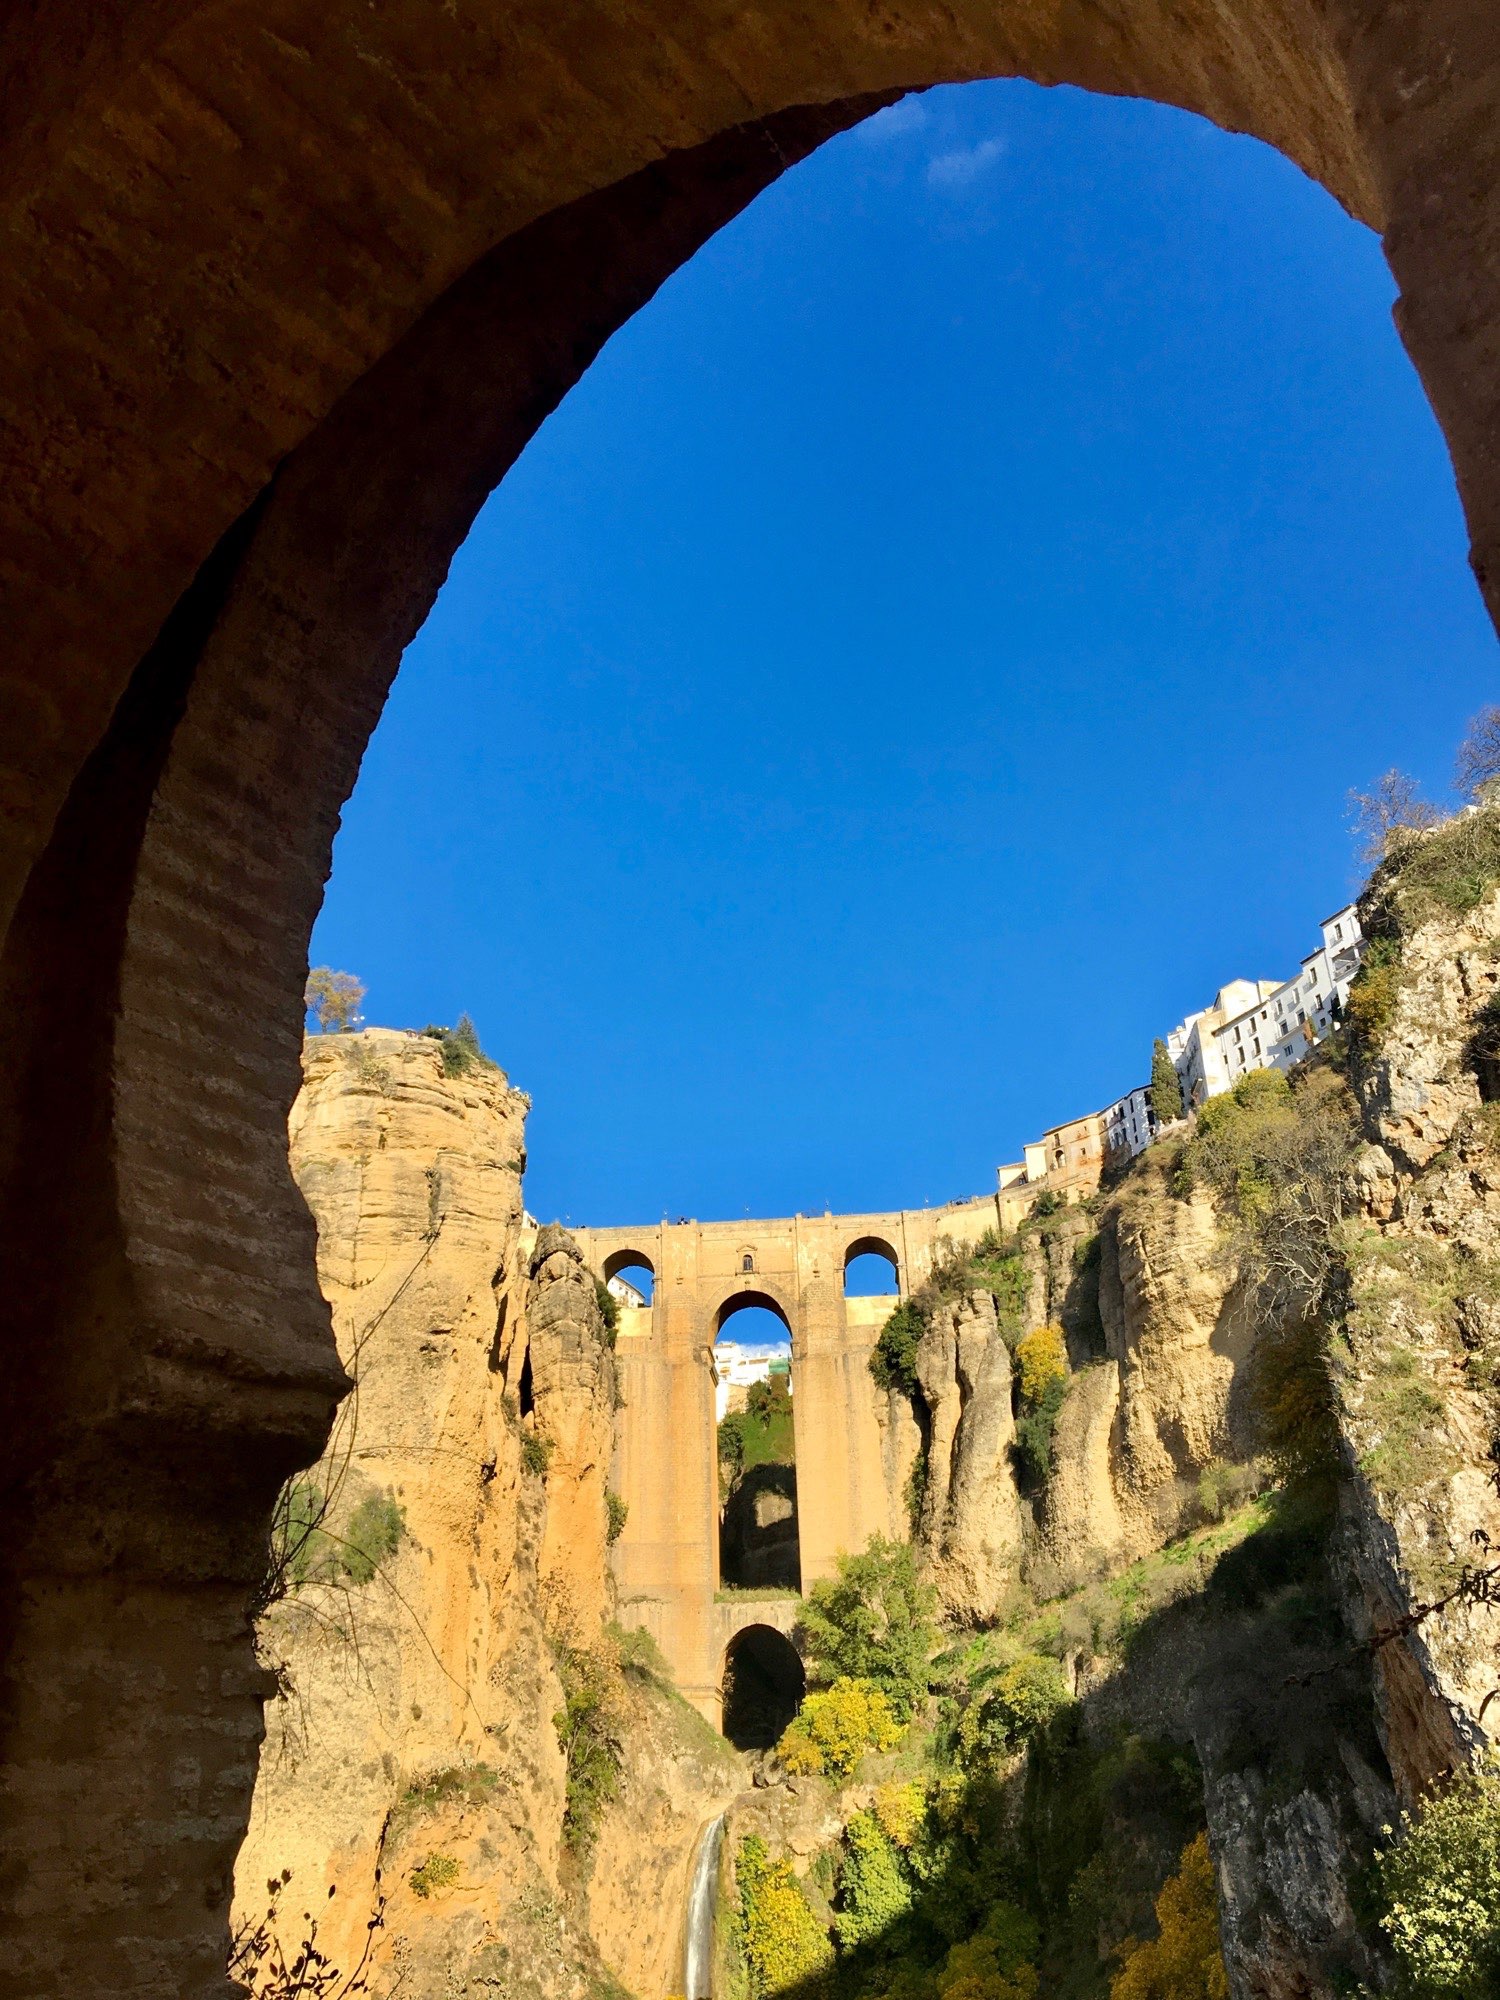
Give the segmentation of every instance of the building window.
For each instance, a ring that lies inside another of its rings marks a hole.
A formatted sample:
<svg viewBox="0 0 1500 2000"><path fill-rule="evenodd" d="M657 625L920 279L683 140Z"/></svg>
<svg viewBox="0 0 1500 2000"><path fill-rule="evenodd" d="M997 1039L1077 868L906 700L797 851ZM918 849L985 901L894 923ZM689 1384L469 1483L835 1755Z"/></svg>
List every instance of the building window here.
<svg viewBox="0 0 1500 2000"><path fill-rule="evenodd" d="M754 1259L751 1253L747 1252L742 1255L742 1272L747 1273L753 1273L754 1269Z"/></svg>

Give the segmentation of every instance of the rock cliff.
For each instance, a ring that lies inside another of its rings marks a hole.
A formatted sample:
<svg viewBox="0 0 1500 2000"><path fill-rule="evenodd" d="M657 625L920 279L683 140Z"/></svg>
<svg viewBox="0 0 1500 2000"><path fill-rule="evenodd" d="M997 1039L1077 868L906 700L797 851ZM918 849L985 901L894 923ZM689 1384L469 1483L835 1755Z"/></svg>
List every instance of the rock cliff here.
<svg viewBox="0 0 1500 2000"><path fill-rule="evenodd" d="M271 1881L289 1870L272 1931L290 1956L316 1917L319 1945L345 1973L359 1960L381 1889L384 1923L374 1935L374 1993L568 1995L613 1978L665 1991L679 1951L680 1887L697 1827L728 1797L732 1761L639 1649L610 1628L606 1493L615 1395L613 1359L594 1282L565 1231L529 1229L520 1202L527 1101L491 1063L452 1054L429 1036L370 1030L309 1041L291 1132L293 1168L318 1225L320 1277L354 1388L326 1458L289 1491L279 1526L277 1597L260 1622L261 1653L277 1679L251 1827L238 1867L237 1924L253 1940ZM583 1806L559 1722L597 1700L587 1722L622 1788L604 1785L579 1838ZM607 1842L613 1865L596 1883L590 1853Z"/></svg>
<svg viewBox="0 0 1500 2000"><path fill-rule="evenodd" d="M1333 1358L1340 1424L1351 1483L1346 1510L1351 1571L1376 1634L1394 1634L1375 1653L1383 1729L1393 1769L1407 1799L1494 1743L1495 1690L1500 1686L1500 1611L1492 1590L1500 1549L1500 1127L1494 1101L1497 1005L1500 1001L1500 895L1490 893L1457 912L1429 892L1424 878L1445 849L1482 835L1491 812L1414 844L1377 875L1361 907L1365 922L1380 942L1382 1006L1356 1079L1365 1147L1355 1167L1363 1214L1348 1243L1348 1302Z"/></svg>
<svg viewBox="0 0 1500 2000"><path fill-rule="evenodd" d="M945 1608L955 1618L973 1620L991 1616L1019 1571L1023 1518L1010 1451L1014 1438L1010 1353L999 1328L994 1297L977 1290L934 1303L916 1351L916 1379L925 1414L925 1482L917 1531Z"/></svg>

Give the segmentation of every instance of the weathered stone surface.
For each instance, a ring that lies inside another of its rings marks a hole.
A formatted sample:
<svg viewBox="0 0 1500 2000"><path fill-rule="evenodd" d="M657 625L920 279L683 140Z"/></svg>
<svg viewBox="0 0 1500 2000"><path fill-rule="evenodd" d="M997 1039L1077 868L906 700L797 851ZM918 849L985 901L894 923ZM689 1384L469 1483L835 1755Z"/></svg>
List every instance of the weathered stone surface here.
<svg viewBox="0 0 1500 2000"><path fill-rule="evenodd" d="M1019 1570L1022 1520L1010 1450L1014 1437L1010 1356L998 1326L994 1298L985 1291L939 1301L917 1348L917 1377L928 1415L926 1488L919 1531L931 1575L949 1616L982 1620L993 1616Z"/></svg>
<svg viewBox="0 0 1500 2000"><path fill-rule="evenodd" d="M1395 1010L1372 1065L1357 1081L1369 1147L1356 1168L1356 1185L1374 1229L1355 1242L1343 1343L1335 1356L1340 1422L1352 1477L1347 1513L1349 1565L1374 1633L1389 1631L1419 1607L1451 1599L1376 1652L1386 1753L1407 1800L1493 1743L1500 1607L1455 1591L1466 1565L1482 1571L1500 1560L1500 1498L1496 1471L1500 1420L1494 1385L1500 1361L1500 1157L1493 1114L1481 1102L1472 1044L1478 1017L1500 990L1494 944L1500 933L1500 897L1491 897L1463 919L1435 913L1404 931ZM1372 882L1365 911L1377 923L1391 884L1388 871Z"/></svg>
<svg viewBox="0 0 1500 2000"><path fill-rule="evenodd" d="M601 1980L618 1950L654 1991L667 1985L678 1915L659 1903L684 1870L695 1829L734 1783L734 1762L684 1709L617 1675L628 1782L601 1837L611 1842L608 1878L587 1888L564 1852L565 1764L553 1718L564 1702L554 1643L609 1650L605 1494L614 1410L614 1372L594 1282L565 1230L525 1230L519 1190L527 1100L488 1064L445 1076L440 1045L424 1036L373 1031L311 1040L292 1126L292 1163L318 1222L320 1275L355 1391L309 1484L334 1496L328 1522L336 1554L360 1500L385 1494L403 1509L405 1534L368 1580L310 1575L262 1620L260 1642L279 1688L238 1880L241 1919L259 1912L265 1881L290 1867L282 1936L294 1946L302 1910L318 1911L321 1944L347 1973L363 1947L378 1864L388 1902L375 1965L417 2000L465 1988L570 1995L579 1979ZM455 1865L457 1878L422 1896L412 1875L434 1853ZM548 1450L545 1475L525 1467L527 1437Z"/></svg>

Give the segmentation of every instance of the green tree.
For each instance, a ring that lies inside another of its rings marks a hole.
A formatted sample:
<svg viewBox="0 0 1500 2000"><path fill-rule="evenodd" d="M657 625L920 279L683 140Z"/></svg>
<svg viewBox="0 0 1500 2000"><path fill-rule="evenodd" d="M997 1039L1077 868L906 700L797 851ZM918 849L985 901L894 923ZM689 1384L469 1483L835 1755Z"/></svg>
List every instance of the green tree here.
<svg viewBox="0 0 1500 2000"><path fill-rule="evenodd" d="M1073 1698L1062 1668L1056 1660L1042 1654L1025 1653L1003 1672L984 1699L971 1705L961 1720L959 1737L964 1756L985 1759L1010 1755L1030 1741Z"/></svg>
<svg viewBox="0 0 1500 2000"><path fill-rule="evenodd" d="M839 1878L839 1905L834 1922L840 1946L845 1950L882 1939L913 1906L913 1885L898 1851L879 1824L873 1811L856 1812L845 1829L846 1850Z"/></svg>
<svg viewBox="0 0 1500 2000"><path fill-rule="evenodd" d="M799 1630L815 1678L825 1682L847 1679L868 1681L886 1693L897 1716L905 1721L928 1690L928 1664L936 1643L936 1593L919 1575L911 1546L875 1536L861 1555L840 1555L835 1576L815 1583L805 1603Z"/></svg>
<svg viewBox="0 0 1500 2000"><path fill-rule="evenodd" d="M870 1372L878 1386L885 1390L897 1389L910 1394L917 1390L916 1353L926 1325L920 1309L912 1300L904 1300L895 1308L881 1330L869 1359Z"/></svg>
<svg viewBox="0 0 1500 2000"><path fill-rule="evenodd" d="M1170 1123L1183 1115L1183 1101L1180 1081L1163 1039L1157 1038L1153 1044L1152 1060L1149 1093L1152 1109L1159 1123Z"/></svg>
<svg viewBox="0 0 1500 2000"><path fill-rule="evenodd" d="M354 974L319 965L309 971L304 994L305 1008L320 1032L334 1033L351 1031L360 1021L359 1009L367 991L364 985Z"/></svg>
<svg viewBox="0 0 1500 2000"><path fill-rule="evenodd" d="M1414 1814L1403 1815L1397 1841L1382 1856L1378 1870L1383 1926L1405 1973L1410 1992L1420 2000L1491 2000L1500 1989L1500 1773L1492 1769L1462 1774L1445 1793L1428 1798Z"/></svg>

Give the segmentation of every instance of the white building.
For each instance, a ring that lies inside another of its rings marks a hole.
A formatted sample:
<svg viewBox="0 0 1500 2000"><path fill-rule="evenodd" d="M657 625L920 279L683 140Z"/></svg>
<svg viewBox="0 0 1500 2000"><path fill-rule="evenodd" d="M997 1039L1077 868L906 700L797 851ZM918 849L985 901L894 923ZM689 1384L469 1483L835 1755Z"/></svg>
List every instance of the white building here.
<svg viewBox="0 0 1500 2000"><path fill-rule="evenodd" d="M1166 1046L1179 1078L1185 1107L1194 1107L1229 1088L1233 1078L1226 1066L1217 1034L1227 1022L1248 1018L1262 1002L1279 990L1277 981L1235 979L1219 990L1210 1006L1187 1017L1166 1036Z"/></svg>
<svg viewBox="0 0 1500 2000"><path fill-rule="evenodd" d="M617 1274L606 1281L608 1291L625 1307L636 1310L643 1309L648 1303L645 1294L622 1276Z"/></svg>
<svg viewBox="0 0 1500 2000"><path fill-rule="evenodd" d="M1132 1090L1109 1106L1104 1113L1106 1156L1116 1158L1123 1154L1133 1157L1148 1146L1156 1133L1157 1119L1150 1100L1149 1087L1142 1086Z"/></svg>
<svg viewBox="0 0 1500 2000"><path fill-rule="evenodd" d="M769 1380L773 1373L786 1375L789 1395L791 1391L790 1358L783 1347L742 1347L736 1343L721 1339L715 1345L713 1358L715 1387L716 1421L722 1421L730 1407L732 1397L736 1407L743 1409L748 1388L756 1382Z"/></svg>
<svg viewBox="0 0 1500 2000"><path fill-rule="evenodd" d="M1365 945L1356 907L1351 903L1321 922L1321 946L1304 959L1296 976L1256 997L1251 1004L1224 1018L1213 1030L1220 1091L1251 1070L1272 1067L1285 1071L1321 1041L1341 1018Z"/></svg>

